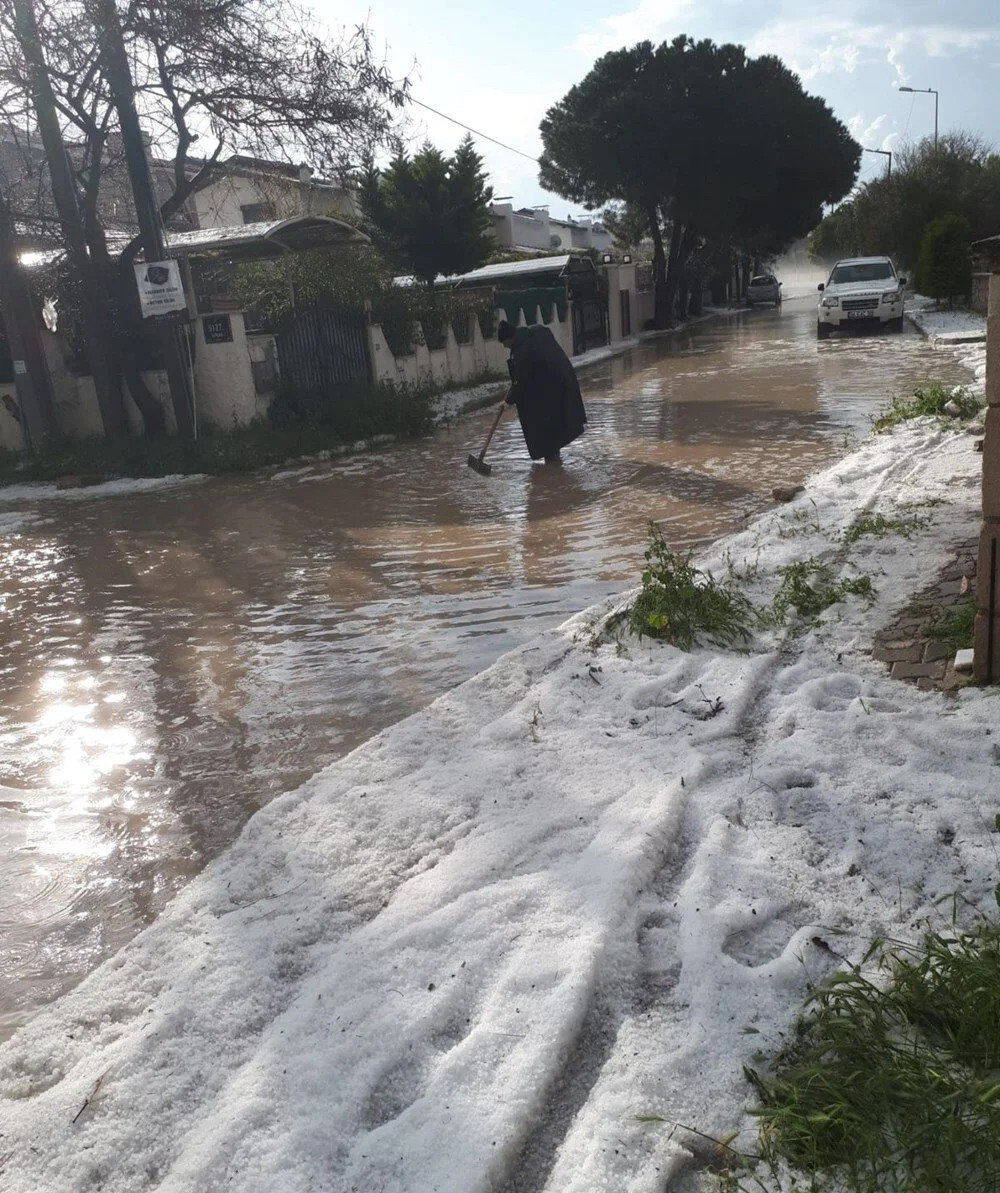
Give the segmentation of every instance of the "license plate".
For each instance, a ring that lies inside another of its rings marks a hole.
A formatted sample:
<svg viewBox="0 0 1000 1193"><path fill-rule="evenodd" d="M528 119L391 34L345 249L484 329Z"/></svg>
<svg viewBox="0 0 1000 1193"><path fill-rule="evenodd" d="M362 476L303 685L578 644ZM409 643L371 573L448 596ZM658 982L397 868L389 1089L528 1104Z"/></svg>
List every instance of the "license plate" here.
<svg viewBox="0 0 1000 1193"><path fill-rule="evenodd" d="M855 310L845 312L848 319L859 319L872 318L875 314L875 310Z"/></svg>

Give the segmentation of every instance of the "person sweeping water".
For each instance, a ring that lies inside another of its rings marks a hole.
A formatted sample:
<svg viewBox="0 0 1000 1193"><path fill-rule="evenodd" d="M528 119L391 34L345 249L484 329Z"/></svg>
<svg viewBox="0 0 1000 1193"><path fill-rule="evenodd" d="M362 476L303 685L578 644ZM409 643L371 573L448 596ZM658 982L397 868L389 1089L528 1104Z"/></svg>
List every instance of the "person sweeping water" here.
<svg viewBox="0 0 1000 1193"><path fill-rule="evenodd" d="M546 464L561 464L561 450L585 432L587 417L576 374L572 364L549 329L543 324L515 328L505 320L498 327L498 340L510 353L508 367L512 384L507 403L516 407L528 452L532 460L544 460Z"/></svg>

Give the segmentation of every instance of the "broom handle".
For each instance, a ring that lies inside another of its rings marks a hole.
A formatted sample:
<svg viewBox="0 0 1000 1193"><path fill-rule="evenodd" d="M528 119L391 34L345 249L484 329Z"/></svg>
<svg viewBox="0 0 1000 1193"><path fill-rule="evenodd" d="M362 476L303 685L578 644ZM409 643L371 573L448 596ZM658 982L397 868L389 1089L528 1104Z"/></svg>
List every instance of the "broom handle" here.
<svg viewBox="0 0 1000 1193"><path fill-rule="evenodd" d="M507 399L506 395L499 408L495 419L479 457L480 462L482 462L488 449L495 432L500 422L503 415Z"/></svg>

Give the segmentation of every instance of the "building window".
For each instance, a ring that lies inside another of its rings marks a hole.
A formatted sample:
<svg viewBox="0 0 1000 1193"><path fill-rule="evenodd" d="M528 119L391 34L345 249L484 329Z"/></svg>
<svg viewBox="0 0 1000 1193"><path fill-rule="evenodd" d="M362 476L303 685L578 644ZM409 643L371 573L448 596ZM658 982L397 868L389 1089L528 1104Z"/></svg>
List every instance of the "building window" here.
<svg viewBox="0 0 1000 1193"><path fill-rule="evenodd" d="M241 216L244 224L258 223L267 221L273 219L273 209L269 203L252 203L250 204L242 204L240 208L241 212Z"/></svg>

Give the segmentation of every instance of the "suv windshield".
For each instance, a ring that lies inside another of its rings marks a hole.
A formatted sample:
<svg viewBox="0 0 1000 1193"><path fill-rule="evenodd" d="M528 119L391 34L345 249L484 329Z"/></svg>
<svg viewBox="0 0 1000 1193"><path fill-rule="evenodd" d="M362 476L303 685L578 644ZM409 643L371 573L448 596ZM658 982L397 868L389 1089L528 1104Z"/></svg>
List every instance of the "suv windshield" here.
<svg viewBox="0 0 1000 1193"><path fill-rule="evenodd" d="M753 286L774 284L775 280L771 275L760 275L752 278L749 284Z"/></svg>
<svg viewBox="0 0 1000 1193"><path fill-rule="evenodd" d="M891 266L888 262L869 262L863 263L837 266L833 271L830 277L830 284L838 284L890 280L894 280L895 276Z"/></svg>

